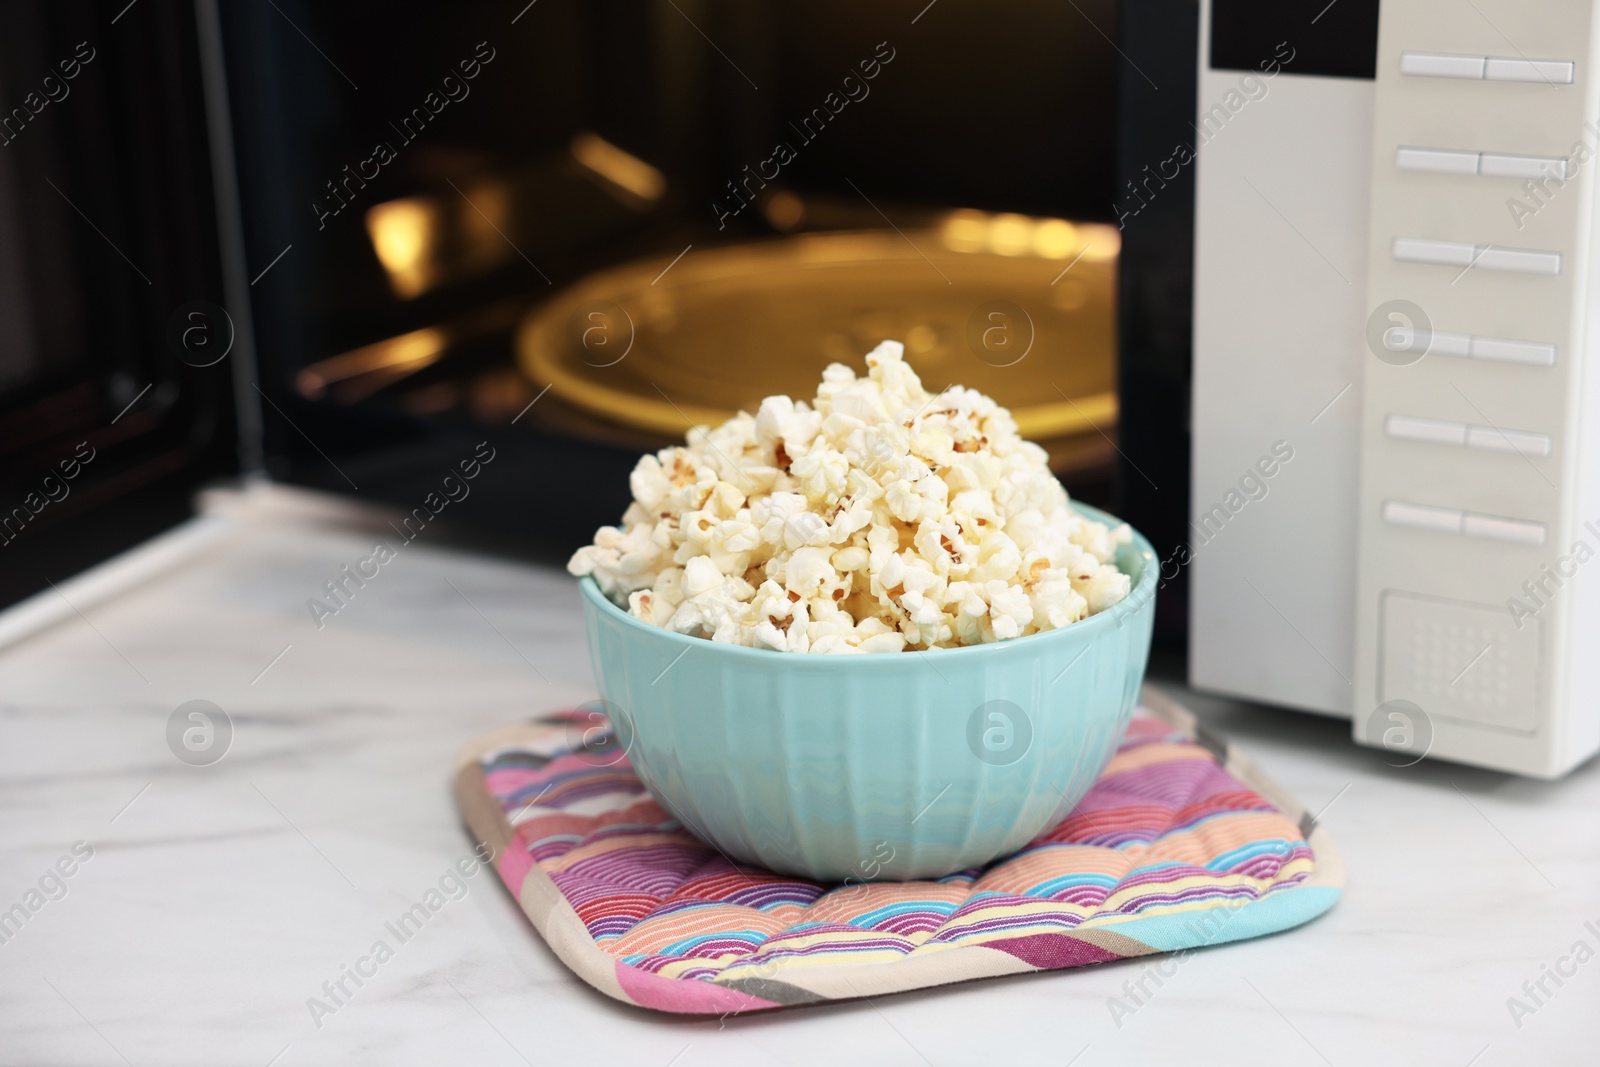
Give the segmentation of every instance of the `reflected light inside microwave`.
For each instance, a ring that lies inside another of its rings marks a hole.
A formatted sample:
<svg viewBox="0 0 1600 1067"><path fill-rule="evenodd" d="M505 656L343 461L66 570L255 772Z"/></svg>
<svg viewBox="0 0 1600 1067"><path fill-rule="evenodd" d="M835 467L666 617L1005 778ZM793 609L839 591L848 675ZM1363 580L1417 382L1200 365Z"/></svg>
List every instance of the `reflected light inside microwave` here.
<svg viewBox="0 0 1600 1067"><path fill-rule="evenodd" d="M365 222L376 254L397 294L403 298L415 297L430 287L433 280L434 249L437 242L439 226L438 209L432 201L422 198L410 198L377 204L367 211Z"/></svg>

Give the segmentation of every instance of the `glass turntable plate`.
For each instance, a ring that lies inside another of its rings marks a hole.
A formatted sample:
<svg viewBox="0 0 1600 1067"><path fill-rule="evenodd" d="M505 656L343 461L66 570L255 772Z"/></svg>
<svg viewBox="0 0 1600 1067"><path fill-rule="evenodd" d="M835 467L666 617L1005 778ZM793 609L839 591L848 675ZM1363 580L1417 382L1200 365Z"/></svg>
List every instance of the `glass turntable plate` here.
<svg viewBox="0 0 1600 1067"><path fill-rule="evenodd" d="M904 341L907 358L931 392L957 383L981 390L1012 410L1025 436L1039 440L1105 432L1116 422L1114 304L1118 233L1113 227L958 213L940 229L810 234L634 262L589 276L529 313L517 332L518 359L526 375L574 407L613 423L677 435L696 424L715 424L775 393L809 400L827 364L838 360L864 373L863 355L885 338Z"/></svg>

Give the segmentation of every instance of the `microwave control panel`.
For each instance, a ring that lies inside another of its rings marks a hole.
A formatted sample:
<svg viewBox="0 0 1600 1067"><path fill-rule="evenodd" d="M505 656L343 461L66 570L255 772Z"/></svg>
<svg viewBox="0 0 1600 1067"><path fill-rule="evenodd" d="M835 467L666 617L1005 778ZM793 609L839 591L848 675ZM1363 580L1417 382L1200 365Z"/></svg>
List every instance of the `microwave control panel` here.
<svg viewBox="0 0 1600 1067"><path fill-rule="evenodd" d="M1591 3L1476 0L1477 13L1445 0L1410 0L1381 4L1373 117L1359 436L1353 732L1358 741L1541 776L1560 775L1600 747L1600 377L1593 366L1600 305L1593 259L1600 118L1594 69L1596 21Z"/></svg>

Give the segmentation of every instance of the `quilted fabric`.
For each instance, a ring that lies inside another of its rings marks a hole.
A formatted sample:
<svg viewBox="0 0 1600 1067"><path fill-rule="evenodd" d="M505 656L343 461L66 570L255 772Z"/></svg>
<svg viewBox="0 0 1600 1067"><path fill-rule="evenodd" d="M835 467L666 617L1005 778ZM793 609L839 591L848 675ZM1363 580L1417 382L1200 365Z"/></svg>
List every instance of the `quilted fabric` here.
<svg viewBox="0 0 1600 1067"><path fill-rule="evenodd" d="M591 984L620 999L668 1011L727 1012L879 993L983 976L1072 966L1257 936L1306 921L1335 903L1342 875L1331 841L1293 802L1275 793L1244 759L1213 739L1200 737L1191 715L1146 693L1161 713L1141 707L1102 777L1068 817L1011 858L933 881L829 885L740 866L685 831L662 811L617 752L582 750L577 743L591 723L560 714L486 740L468 750L458 777L458 794L472 831L497 849L501 878L563 959Z"/></svg>

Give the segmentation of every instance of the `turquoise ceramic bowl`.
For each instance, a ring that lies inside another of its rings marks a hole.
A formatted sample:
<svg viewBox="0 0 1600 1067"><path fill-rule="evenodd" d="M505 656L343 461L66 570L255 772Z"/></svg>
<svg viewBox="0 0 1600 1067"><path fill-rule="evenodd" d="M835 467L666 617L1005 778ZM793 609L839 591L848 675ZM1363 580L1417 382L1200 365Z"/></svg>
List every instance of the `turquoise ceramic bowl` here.
<svg viewBox="0 0 1600 1067"><path fill-rule="evenodd" d="M857 656L793 654L721 644L678 634L637 620L607 600L590 577L581 581L593 671L632 767L667 812L730 859L827 881L937 877L987 863L1020 847L1067 815L1109 760L1135 705L1148 655L1159 566L1148 542L1136 533L1117 561L1134 580L1130 595L1108 611L1061 629L977 647ZM1078 505L1085 516L1115 524L1110 515Z"/></svg>

